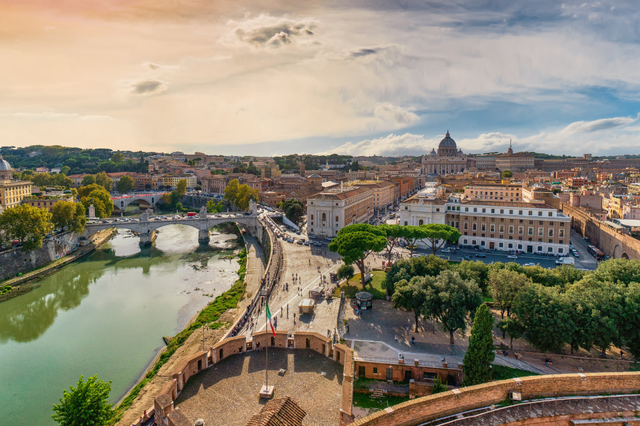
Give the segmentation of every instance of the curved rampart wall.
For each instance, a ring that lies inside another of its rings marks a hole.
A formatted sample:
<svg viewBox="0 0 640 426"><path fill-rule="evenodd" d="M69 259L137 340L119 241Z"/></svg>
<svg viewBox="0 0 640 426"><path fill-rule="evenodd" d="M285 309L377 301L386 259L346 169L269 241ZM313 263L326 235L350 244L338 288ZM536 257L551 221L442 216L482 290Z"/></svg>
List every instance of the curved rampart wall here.
<svg viewBox="0 0 640 426"><path fill-rule="evenodd" d="M382 425L411 426L457 413L488 406L504 401L508 398L510 392L519 392L523 399L532 399L540 397L553 397L573 395L596 395L618 393L630 393L640 390L640 372L631 372L627 373L610 373L570 374L534 376L505 380L458 389L424 397L402 403L370 415L353 423L354 426L378 426Z"/></svg>

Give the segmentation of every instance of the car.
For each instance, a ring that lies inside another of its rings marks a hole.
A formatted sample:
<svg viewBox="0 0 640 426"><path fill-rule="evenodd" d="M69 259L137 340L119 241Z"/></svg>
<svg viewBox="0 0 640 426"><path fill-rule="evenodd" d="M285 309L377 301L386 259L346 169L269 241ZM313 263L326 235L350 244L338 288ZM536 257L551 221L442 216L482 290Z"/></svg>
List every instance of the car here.
<svg viewBox="0 0 640 426"><path fill-rule="evenodd" d="M486 258L486 255L484 254L476 254L475 257L480 258Z"/></svg>
<svg viewBox="0 0 640 426"><path fill-rule="evenodd" d="M296 243L296 244L301 245L305 244L304 243L302 240L298 240Z"/></svg>
<svg viewBox="0 0 640 426"><path fill-rule="evenodd" d="M516 259L518 258L517 255L508 255L507 258L512 259Z"/></svg>
<svg viewBox="0 0 640 426"><path fill-rule="evenodd" d="M443 253L451 253L451 249L447 248L443 249L440 251Z"/></svg>
<svg viewBox="0 0 640 426"><path fill-rule="evenodd" d="M561 265L565 262L561 259L558 259L554 262L558 265Z"/></svg>
<svg viewBox="0 0 640 426"><path fill-rule="evenodd" d="M530 263L526 263L522 266L535 266L536 264L532 262L528 262Z"/></svg>
<svg viewBox="0 0 640 426"><path fill-rule="evenodd" d="M574 257L579 258L579 254L577 251L572 253Z"/></svg>
<svg viewBox="0 0 640 426"><path fill-rule="evenodd" d="M316 242L312 244L314 244L314 246L318 247L322 247L322 243L320 242Z"/></svg>

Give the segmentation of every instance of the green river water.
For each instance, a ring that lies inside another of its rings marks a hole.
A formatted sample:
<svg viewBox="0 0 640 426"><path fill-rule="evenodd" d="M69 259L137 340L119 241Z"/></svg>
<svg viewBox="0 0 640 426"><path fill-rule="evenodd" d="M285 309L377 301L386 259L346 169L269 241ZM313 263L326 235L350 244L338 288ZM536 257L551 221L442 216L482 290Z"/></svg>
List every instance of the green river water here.
<svg viewBox="0 0 640 426"><path fill-rule="evenodd" d="M22 296L0 303L0 425L54 425L51 407L62 395L62 390L76 384L81 374L87 377L97 374L100 379L112 382L111 402L117 402L138 379L163 344L162 336L174 336L204 306L231 286L237 278L238 262L220 257L230 254L212 248L225 240L234 239L234 235L220 235L213 239L208 248L199 247L196 229L175 225L162 228L154 245L144 249L138 248L138 238L127 233L121 233L83 260L71 264L39 282L40 287Z"/></svg>

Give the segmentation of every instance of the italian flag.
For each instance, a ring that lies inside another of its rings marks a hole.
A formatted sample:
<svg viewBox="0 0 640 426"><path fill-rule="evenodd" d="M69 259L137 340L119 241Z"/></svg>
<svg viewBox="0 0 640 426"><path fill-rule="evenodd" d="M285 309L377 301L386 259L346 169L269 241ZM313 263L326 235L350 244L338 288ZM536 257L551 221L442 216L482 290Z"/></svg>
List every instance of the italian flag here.
<svg viewBox="0 0 640 426"><path fill-rule="evenodd" d="M270 326L274 337L276 337L276 333L272 323L270 309L269 311L268 299L266 302L266 313L268 320Z"/></svg>

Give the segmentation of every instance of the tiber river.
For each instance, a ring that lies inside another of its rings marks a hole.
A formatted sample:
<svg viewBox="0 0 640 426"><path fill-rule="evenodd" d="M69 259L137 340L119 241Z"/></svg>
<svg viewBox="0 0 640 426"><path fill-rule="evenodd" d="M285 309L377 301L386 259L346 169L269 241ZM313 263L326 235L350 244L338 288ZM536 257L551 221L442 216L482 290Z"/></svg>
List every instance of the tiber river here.
<svg viewBox="0 0 640 426"><path fill-rule="evenodd" d="M87 377L97 374L100 379L112 382L111 403L118 401L137 380L163 345L162 336L172 336L179 332L194 315L216 296L227 290L237 279L238 261L221 258L229 255L230 251L222 252L213 248L224 240L235 239L234 235L214 236L208 248L199 247L196 230L183 224L162 227L153 247L139 249L137 237L123 231L95 252L80 261L71 264L39 282L40 287L26 294L0 304L0 425L54 425L52 407L62 396L62 390L76 385L80 375Z"/></svg>

